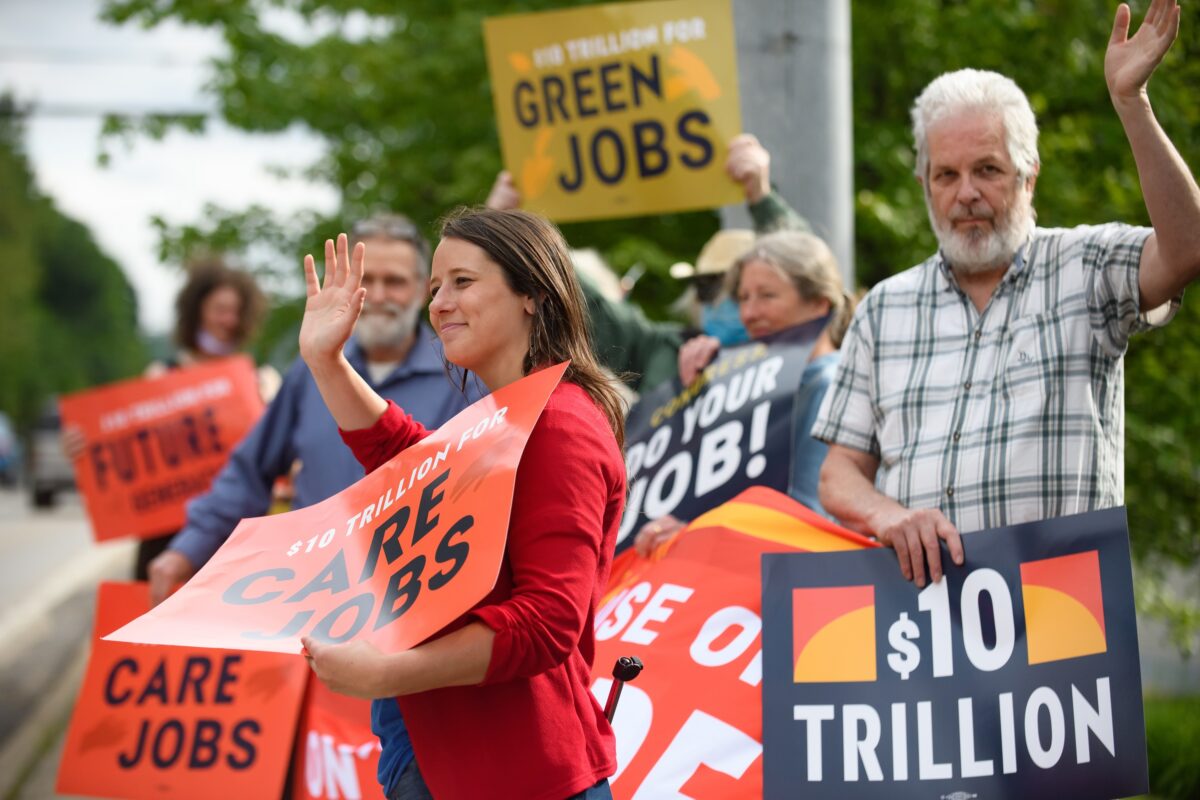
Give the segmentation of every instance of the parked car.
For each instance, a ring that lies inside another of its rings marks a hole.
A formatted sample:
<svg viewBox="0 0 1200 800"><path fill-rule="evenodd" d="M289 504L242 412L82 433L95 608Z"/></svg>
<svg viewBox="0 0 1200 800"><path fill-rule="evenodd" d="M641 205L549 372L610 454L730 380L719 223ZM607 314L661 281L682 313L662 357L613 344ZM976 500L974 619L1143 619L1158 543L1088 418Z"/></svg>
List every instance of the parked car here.
<svg viewBox="0 0 1200 800"><path fill-rule="evenodd" d="M0 411L0 485L7 486L12 486L16 484L19 473L21 458L21 447L14 428L9 417Z"/></svg>
<svg viewBox="0 0 1200 800"><path fill-rule="evenodd" d="M36 422L30 435L28 473L30 493L33 505L38 508L47 508L55 505L58 493L76 487L73 466L63 451L61 439L61 424L56 401L50 401Z"/></svg>

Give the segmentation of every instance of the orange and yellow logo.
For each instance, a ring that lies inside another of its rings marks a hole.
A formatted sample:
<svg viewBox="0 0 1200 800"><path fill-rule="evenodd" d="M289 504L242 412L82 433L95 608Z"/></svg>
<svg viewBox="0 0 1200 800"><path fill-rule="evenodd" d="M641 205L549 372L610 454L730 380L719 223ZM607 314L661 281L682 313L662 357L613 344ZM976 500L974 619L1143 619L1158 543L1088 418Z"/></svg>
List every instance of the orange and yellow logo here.
<svg viewBox="0 0 1200 800"><path fill-rule="evenodd" d="M1021 570L1029 664L1035 664L1106 652L1107 648L1098 552L1094 550L1076 554L1022 563Z"/></svg>
<svg viewBox="0 0 1200 800"><path fill-rule="evenodd" d="M874 585L840 587L798 588L793 590L793 648L794 682L803 683L876 681L875 624Z"/></svg>

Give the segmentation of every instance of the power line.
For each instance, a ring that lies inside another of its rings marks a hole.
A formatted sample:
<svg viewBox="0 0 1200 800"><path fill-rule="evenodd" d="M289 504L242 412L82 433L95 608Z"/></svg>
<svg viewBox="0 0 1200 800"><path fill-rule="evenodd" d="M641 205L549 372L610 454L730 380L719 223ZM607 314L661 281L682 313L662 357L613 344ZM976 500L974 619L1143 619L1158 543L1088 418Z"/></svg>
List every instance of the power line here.
<svg viewBox="0 0 1200 800"><path fill-rule="evenodd" d="M209 66L208 62L203 60L182 60L174 53L145 51L141 54L147 58L133 59L128 53L94 49L26 47L5 45L0 56L0 63L54 64L64 64L98 66L113 66L191 68L203 68Z"/></svg>
<svg viewBox="0 0 1200 800"><path fill-rule="evenodd" d="M120 109L70 104L43 104L23 106L19 105L14 107L0 104L0 116L10 116L50 118L99 118L109 116L140 117L198 116L208 118L217 116L216 109L170 109L156 108Z"/></svg>

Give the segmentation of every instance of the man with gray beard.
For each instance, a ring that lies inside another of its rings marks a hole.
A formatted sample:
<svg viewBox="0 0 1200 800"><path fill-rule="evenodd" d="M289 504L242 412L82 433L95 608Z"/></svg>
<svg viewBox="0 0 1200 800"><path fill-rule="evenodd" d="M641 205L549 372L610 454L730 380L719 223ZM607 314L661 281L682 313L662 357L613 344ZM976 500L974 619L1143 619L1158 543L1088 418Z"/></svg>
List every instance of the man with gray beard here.
<svg viewBox="0 0 1200 800"><path fill-rule="evenodd" d="M188 502L186 525L149 567L151 601L157 605L175 585L190 578L219 549L242 518L264 515L269 509L275 480L290 475L294 482L293 509L306 507L336 494L364 476L363 468L346 447L306 365L299 357L288 371L281 388L258 423L234 451L207 493ZM393 401L431 430L440 426L479 397L473 384L462 391L450 384L439 341L421 318L429 275L429 246L411 221L398 214L383 214L358 223L351 228L352 243L364 242L367 248L362 284L366 291L363 310L345 352L349 362L383 398ZM382 784L394 787L412 762L412 748L397 747L376 767ZM394 705L381 704L381 714L371 709L373 730L399 740L405 736L404 723ZM398 786L393 796L418 800L429 795Z"/></svg>
<svg viewBox="0 0 1200 800"><path fill-rule="evenodd" d="M149 564L152 603L158 604L176 584L189 579L218 549L242 518L265 515L269 508L276 479L290 475L294 482L293 509L306 507L339 492L364 476L363 469L343 442L306 366L299 358L288 371L280 390L256 425L234 451L208 492L188 502L186 523L163 554ZM350 362L383 397L393 400L429 428L437 428L476 399L453 387L446 373L438 340L419 316L428 292L429 247L415 226L402 215L390 214L375 216L351 227L353 238L368 245L363 280L366 295L363 312L345 354Z"/></svg>
<svg viewBox="0 0 1200 800"><path fill-rule="evenodd" d="M876 286L860 306L843 344L840 370L818 416L812 435L831 444L821 473L820 500L839 520L895 549L903 576L921 585L941 578L940 541L958 564L963 563L963 533L1123 504L1123 356L1131 335L1169 322L1178 308L1183 289L1200 275L1200 188L1155 118L1145 86L1177 35L1180 11L1175 0L1154 0L1136 34L1129 36L1130 10L1120 5L1104 61L1107 88L1134 155L1152 229L1110 224L1063 229L1038 229L1031 201L1039 170L1036 121L1027 99L1013 81L996 73L966 70L940 75L921 93L912 109L917 178L941 249L929 260Z"/></svg>

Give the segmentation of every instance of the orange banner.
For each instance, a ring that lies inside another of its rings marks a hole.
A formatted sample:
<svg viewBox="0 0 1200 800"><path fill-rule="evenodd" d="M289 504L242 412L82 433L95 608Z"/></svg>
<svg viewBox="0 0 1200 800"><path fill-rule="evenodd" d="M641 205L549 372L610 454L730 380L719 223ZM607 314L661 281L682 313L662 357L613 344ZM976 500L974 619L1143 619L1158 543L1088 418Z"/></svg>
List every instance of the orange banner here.
<svg viewBox="0 0 1200 800"><path fill-rule="evenodd" d="M428 436L341 493L300 511L242 521L221 550L181 589L152 611L107 637L118 641L248 649L297 653L304 634L335 643L364 638L389 653L414 646L466 612L494 586L504 551L516 470L530 432L566 367L566 363L535 373L480 400Z"/></svg>
<svg viewBox="0 0 1200 800"><path fill-rule="evenodd" d="M237 444L256 422L263 410L253 363L247 356L236 356L168 372L160 377L124 381L62 397L59 408L64 425L74 425L83 431L88 446L73 464L97 541L131 535L146 539L179 529L185 521L185 501L206 490Z"/></svg>
<svg viewBox="0 0 1200 800"><path fill-rule="evenodd" d="M292 770L292 800L363 800L383 800L383 793L376 776L381 744L370 728L370 702L334 693L317 679L310 681L297 731Z"/></svg>
<svg viewBox="0 0 1200 800"><path fill-rule="evenodd" d="M618 766L611 782L615 798L688 796L702 800L762 797L762 668L760 559L764 552L822 552L874 546L869 540L837 526L781 493L757 486L699 517L649 559L641 558L631 547L615 560L608 592L595 621L597 649L593 670L593 692L603 706L612 683L611 670L618 657L634 654L646 664L644 674L624 687L614 720Z"/></svg>
<svg viewBox="0 0 1200 800"><path fill-rule="evenodd" d="M135 646L97 639L149 609L148 587L143 583L103 583L98 591L93 647L85 678L72 716L58 775L58 793L125 798L192 798L279 797L283 788L298 710L309 671L303 659L275 654Z"/></svg>

